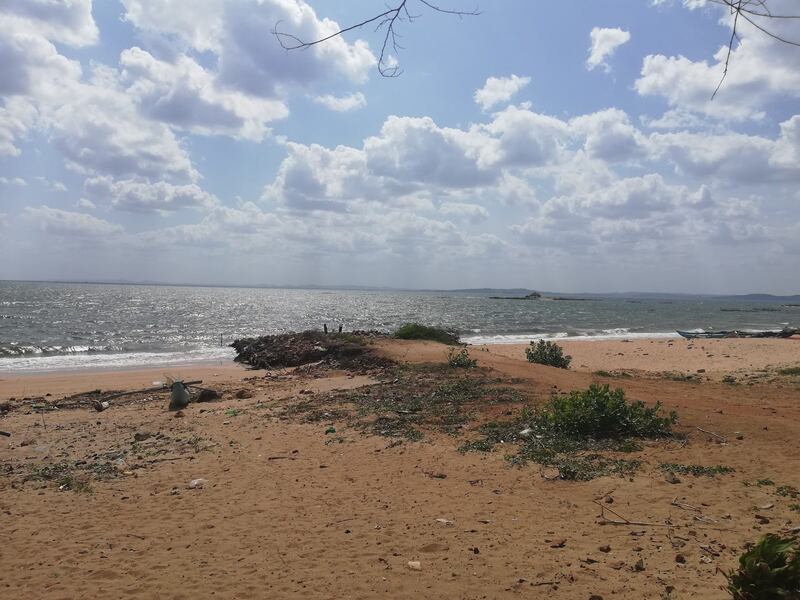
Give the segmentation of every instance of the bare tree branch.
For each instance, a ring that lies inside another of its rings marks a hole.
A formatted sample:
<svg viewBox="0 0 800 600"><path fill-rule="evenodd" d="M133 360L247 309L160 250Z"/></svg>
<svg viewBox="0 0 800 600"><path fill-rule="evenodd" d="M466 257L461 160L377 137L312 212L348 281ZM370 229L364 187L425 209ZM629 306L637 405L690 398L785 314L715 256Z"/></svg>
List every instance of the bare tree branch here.
<svg viewBox="0 0 800 600"><path fill-rule="evenodd" d="M303 40L295 35L280 29L281 22L276 23L271 32L285 50L290 51L309 48L370 24L377 22L376 30L385 29L378 62L378 69L380 74L385 77L397 77L403 73L394 57L387 53L387 48L396 53L403 49L397 40L401 37L397 31L397 23L405 21L411 23L421 15L413 15L408 8L408 0L400 0L397 4L383 12L353 25L342 28L331 34L316 40L308 41ZM467 11L440 7L427 0L415 0L421 4L436 12L460 17L469 16L476 16L480 14L478 9Z"/></svg>
<svg viewBox="0 0 800 600"><path fill-rule="evenodd" d="M711 97L711 101L715 98L727 76L732 55L735 41L739 40L739 21L740 17L768 36L780 42L794 46L800 47L800 42L788 39L772 31L754 20L758 18L785 20L800 19L800 15L774 14L769 8L769 0L709 0L711 3L728 7L733 17L732 31L727 50L723 73L721 78Z"/></svg>

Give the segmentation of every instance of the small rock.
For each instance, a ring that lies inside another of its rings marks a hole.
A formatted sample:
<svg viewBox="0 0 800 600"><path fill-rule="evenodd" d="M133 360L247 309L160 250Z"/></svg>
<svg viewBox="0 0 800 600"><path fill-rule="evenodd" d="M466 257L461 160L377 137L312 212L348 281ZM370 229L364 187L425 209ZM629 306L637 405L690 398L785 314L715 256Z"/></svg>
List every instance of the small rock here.
<svg viewBox="0 0 800 600"><path fill-rule="evenodd" d="M695 372L700 373L705 373L706 371L706 369L699 369Z"/></svg>
<svg viewBox="0 0 800 600"><path fill-rule="evenodd" d="M248 390L244 389L240 389L235 393L235 397L238 399L248 399L253 397L253 393Z"/></svg>
<svg viewBox="0 0 800 600"><path fill-rule="evenodd" d="M605 500L606 503L611 504L615 501L614 500L612 496L607 496Z"/></svg>
<svg viewBox="0 0 800 600"><path fill-rule="evenodd" d="M665 481L671 484L676 484L680 483L680 480L673 471L667 471L665 474Z"/></svg>
<svg viewBox="0 0 800 600"><path fill-rule="evenodd" d="M410 570L415 571L421 571L422 569L421 563L418 561L408 561L407 565Z"/></svg>
<svg viewBox="0 0 800 600"><path fill-rule="evenodd" d="M758 523L763 525L768 524L770 523L770 519L768 517L761 515L755 515L756 520L757 519Z"/></svg>
<svg viewBox="0 0 800 600"><path fill-rule="evenodd" d="M179 410L180 411L175 412L173 416L176 418L180 418L185 417L185 413L184 412Z"/></svg>
<svg viewBox="0 0 800 600"><path fill-rule="evenodd" d="M146 440L151 437L152 433L144 431L139 431L141 432L136 432L133 437L134 437L134 441L139 442L145 441Z"/></svg>
<svg viewBox="0 0 800 600"><path fill-rule="evenodd" d="M625 567L625 563L622 561L616 561L609 563L609 565L612 569L619 570Z"/></svg>
<svg viewBox="0 0 800 600"><path fill-rule="evenodd" d="M24 439L20 442L20 447L24 447L32 445L35 443L35 440L27 439L28 438Z"/></svg>
<svg viewBox="0 0 800 600"><path fill-rule="evenodd" d="M675 558L675 562L681 564L685 564L686 562L686 557L682 554L676 554Z"/></svg>
<svg viewBox="0 0 800 600"><path fill-rule="evenodd" d="M196 402L207 402L215 400L220 398L219 393L215 390L209 389L201 389L197 396Z"/></svg>
<svg viewBox="0 0 800 600"><path fill-rule="evenodd" d="M767 503L758 507L759 509L764 510L768 510L773 508L775 504L771 503Z"/></svg>
<svg viewBox="0 0 800 600"><path fill-rule="evenodd" d="M445 518L437 518L436 521L438 523L446 525L452 525L453 523L452 521Z"/></svg>
<svg viewBox="0 0 800 600"><path fill-rule="evenodd" d="M608 553L612 550L611 549L610 545L603 545L598 547L598 550L604 553Z"/></svg>
<svg viewBox="0 0 800 600"><path fill-rule="evenodd" d="M644 561L641 557L635 564L634 566L634 570L638 572L644 571L645 569L645 565Z"/></svg>
<svg viewBox="0 0 800 600"><path fill-rule="evenodd" d="M603 600L603 596L595 594L592 594L589 598L589 600Z"/></svg>
<svg viewBox="0 0 800 600"><path fill-rule="evenodd" d="M207 482L207 480L202 478L197 478L199 479L195 479L191 480L188 486L189 489L202 489L205 485Z"/></svg>
<svg viewBox="0 0 800 600"><path fill-rule="evenodd" d="M553 540L550 545L551 548L563 548L566 544L567 540L565 539L560 539L556 540Z"/></svg>

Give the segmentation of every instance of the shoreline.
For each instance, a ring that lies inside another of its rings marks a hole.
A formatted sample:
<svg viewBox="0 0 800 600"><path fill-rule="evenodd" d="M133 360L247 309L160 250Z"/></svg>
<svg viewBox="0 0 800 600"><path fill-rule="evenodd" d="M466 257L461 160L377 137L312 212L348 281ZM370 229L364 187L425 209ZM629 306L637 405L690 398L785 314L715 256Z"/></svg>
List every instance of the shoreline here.
<svg viewBox="0 0 800 600"><path fill-rule="evenodd" d="M571 371L586 373L602 372L701 375L713 379L720 379L726 375L740 377L764 376L779 369L800 365L800 339L736 339L686 340L682 338L642 338L613 339L560 338L555 340L572 358ZM142 364L101 367L92 366L58 369L0 371L0 400L20 395L25 388L30 396L36 390L45 390L40 393L67 393L58 386L67 386L71 393L98 388L110 389L111 385L148 386L167 377L216 381L221 376L225 381L242 378L252 370L232 360L211 359L159 364ZM483 352L498 357L524 359L528 343L468 344L468 349L480 362ZM435 344L435 351L445 355L447 346Z"/></svg>

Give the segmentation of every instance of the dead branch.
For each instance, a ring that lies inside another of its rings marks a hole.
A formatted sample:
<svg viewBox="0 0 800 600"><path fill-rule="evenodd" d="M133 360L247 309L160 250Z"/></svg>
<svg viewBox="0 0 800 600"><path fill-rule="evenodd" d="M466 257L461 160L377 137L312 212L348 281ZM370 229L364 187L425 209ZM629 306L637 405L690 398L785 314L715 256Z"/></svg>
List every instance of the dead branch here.
<svg viewBox="0 0 800 600"><path fill-rule="evenodd" d="M727 438L716 433L703 429L699 426L695 428L699 431L718 439L724 443L728 442L727 441Z"/></svg>
<svg viewBox="0 0 800 600"><path fill-rule="evenodd" d="M312 41L306 41L293 34L280 29L281 21L277 22L271 32L285 50L289 51L301 49L307 49L373 23L377 23L375 31L384 29L384 34L377 66L381 76L389 78L397 77L403 73L393 56L392 58L386 53L390 48L396 55L402 48L398 41L400 36L397 30L398 23L405 21L411 23L421 15L413 15L408 8L408 0L400 0L397 5L381 13L349 26L342 28L331 34ZM480 14L477 8L470 11L465 11L440 7L427 0L415 0L428 8L439 13L457 16L461 18L465 16L476 16Z"/></svg>
<svg viewBox="0 0 800 600"><path fill-rule="evenodd" d="M800 41L791 40L780 35L765 26L758 23L755 19L786 20L800 19L800 15L774 14L769 9L769 0L709 0L711 3L727 7L733 17L732 29L730 39L728 43L727 52L722 76L712 95L711 100L716 96L727 76L735 42L739 37L740 18L748 23L764 34L780 42L793 46L800 47Z"/></svg>

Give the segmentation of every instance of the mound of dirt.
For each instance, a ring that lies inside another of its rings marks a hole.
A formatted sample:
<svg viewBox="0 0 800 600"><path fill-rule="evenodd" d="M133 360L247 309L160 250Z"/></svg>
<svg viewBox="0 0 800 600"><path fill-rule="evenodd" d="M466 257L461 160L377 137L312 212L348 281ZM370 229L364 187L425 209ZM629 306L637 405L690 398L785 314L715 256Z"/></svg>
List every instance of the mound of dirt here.
<svg viewBox="0 0 800 600"><path fill-rule="evenodd" d="M374 356L363 335L353 334L324 333L319 331L305 331L297 333L290 333L235 340L231 345L236 351L237 355L234 360L258 369L271 369L289 367L295 367L322 362L332 366L347 368L351 366L366 367L369 363L386 362Z"/></svg>

